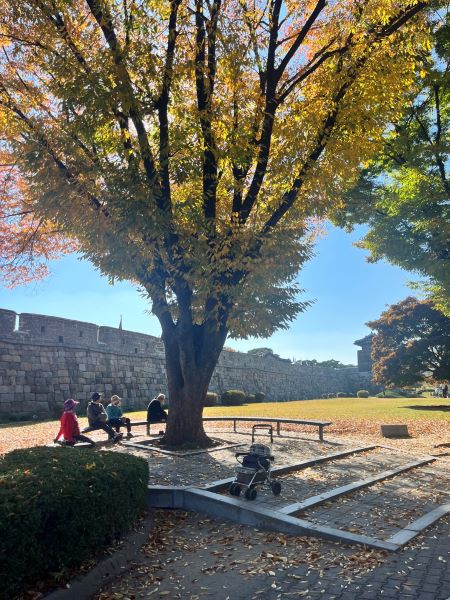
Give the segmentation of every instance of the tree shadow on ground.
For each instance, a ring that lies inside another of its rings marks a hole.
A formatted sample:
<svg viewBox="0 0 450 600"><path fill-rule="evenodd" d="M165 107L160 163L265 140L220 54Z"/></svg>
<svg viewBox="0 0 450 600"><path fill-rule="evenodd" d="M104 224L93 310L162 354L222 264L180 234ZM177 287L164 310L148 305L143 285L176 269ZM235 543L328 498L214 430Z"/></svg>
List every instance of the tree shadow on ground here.
<svg viewBox="0 0 450 600"><path fill-rule="evenodd" d="M450 405L440 404L442 405L426 405L428 406L420 405L413 405L402 407L404 408L427 411L429 410L433 411L437 411L450 412Z"/></svg>
<svg viewBox="0 0 450 600"><path fill-rule="evenodd" d="M297 432L293 429L286 429L279 435L274 433L273 436L274 441L283 439L290 440L302 440L310 442L316 442L320 444L332 446L341 446L345 445L345 442L332 441L325 439L321 441L317 439L303 436L300 434L303 432ZM237 431L229 432L235 435L239 435L248 436L251 438L251 431L247 430L248 431L242 430L244 431ZM257 438L261 437L260 443L266 443L269 438L261 434L255 434L255 442L259 443ZM288 432L294 435L287 435ZM267 440L264 442L264 437Z"/></svg>

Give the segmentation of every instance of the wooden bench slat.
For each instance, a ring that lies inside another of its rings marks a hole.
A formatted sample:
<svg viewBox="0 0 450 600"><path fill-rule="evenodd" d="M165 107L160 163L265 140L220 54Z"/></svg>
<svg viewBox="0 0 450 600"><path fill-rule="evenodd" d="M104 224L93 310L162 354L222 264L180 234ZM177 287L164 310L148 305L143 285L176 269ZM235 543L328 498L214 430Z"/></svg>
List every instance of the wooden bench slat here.
<svg viewBox="0 0 450 600"><path fill-rule="evenodd" d="M269 422L277 424L277 434L280 435L280 426L282 423L299 424L309 425L318 427L319 439L323 442L323 428L333 423L329 421L306 420L296 419L270 418L271 417L251 417L229 416L225 417L221 416L219 417L203 417L203 421L234 421L234 431L236 431L236 422Z"/></svg>
<svg viewBox="0 0 450 600"><path fill-rule="evenodd" d="M234 421L234 429L236 432L236 422L258 422L277 423L277 434L280 435L280 425L284 423L287 424L293 424L317 426L319 430L319 439L323 442L323 431L326 426L332 425L332 421L303 420L305 419L290 419L263 417L252 417L230 416L218 416L214 417L202 417L203 421ZM165 421L153 421L149 423L145 420L140 421L131 421L130 426L147 426L147 435L150 435L150 425L155 424L162 424L167 422ZM95 429L88 427L82 430L82 433L86 433Z"/></svg>

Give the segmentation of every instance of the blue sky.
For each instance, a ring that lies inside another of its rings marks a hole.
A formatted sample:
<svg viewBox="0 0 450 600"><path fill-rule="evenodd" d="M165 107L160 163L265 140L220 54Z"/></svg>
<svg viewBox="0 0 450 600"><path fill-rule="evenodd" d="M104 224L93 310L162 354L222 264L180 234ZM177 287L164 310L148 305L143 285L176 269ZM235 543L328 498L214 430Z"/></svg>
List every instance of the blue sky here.
<svg viewBox="0 0 450 600"><path fill-rule="evenodd" d="M316 256L308 262L297 278L305 292L302 299L316 299L315 303L306 312L299 315L288 331L279 331L269 339L227 340L226 345L241 351L262 346L269 347L284 358L325 360L332 357L345 363L356 363L357 347L352 343L370 332L364 323L378 317L387 305L397 302L412 293L406 283L415 278L409 273L383 262L372 264L366 262L366 253L351 244L362 236L362 227L350 235L329 225L327 235L320 239L316 247ZM70 256L51 263L52 274L47 280L11 290L0 289L0 307L22 312L45 314L95 323L101 325L118 326L122 314L124 329L160 336L158 320L149 313L149 304L130 283L119 283L112 286L87 262Z"/></svg>

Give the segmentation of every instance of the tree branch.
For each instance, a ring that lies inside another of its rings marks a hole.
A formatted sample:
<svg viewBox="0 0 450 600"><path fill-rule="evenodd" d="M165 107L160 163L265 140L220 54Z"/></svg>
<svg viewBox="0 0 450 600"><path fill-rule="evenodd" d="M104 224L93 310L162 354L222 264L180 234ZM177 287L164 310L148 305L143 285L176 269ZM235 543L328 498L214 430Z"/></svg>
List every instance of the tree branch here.
<svg viewBox="0 0 450 600"><path fill-rule="evenodd" d="M105 216L109 216L109 212L93 194L84 188L77 178L70 170L64 162L60 159L43 133L37 129L31 121L12 101L6 102L0 100L0 104L9 110L25 123L27 127L35 136L35 140L48 154L52 158L60 173L67 183L75 185L88 199L90 203L97 212L102 212ZM3 86L0 87L4 90Z"/></svg>
<svg viewBox="0 0 450 600"><path fill-rule="evenodd" d="M102 4L101 0L86 0L92 14L103 34L111 53L116 68L118 79L118 86L116 91L119 93L136 130L142 160L151 192L159 209L167 213L171 213L171 206L167 204L167 199L162 196L159 179L144 123L142 117L139 103L134 93L131 79L126 67L122 50L116 35L111 16L106 6Z"/></svg>
<svg viewBox="0 0 450 600"><path fill-rule="evenodd" d="M275 114L278 104L276 96L276 89L278 81L276 75L275 60L279 29L279 22L282 0L271 0L269 41L265 74L266 73L265 103L264 114L260 139L258 143L258 155L257 162L253 178L239 214L239 219L242 224L246 222L255 203L263 182L267 168L269 157Z"/></svg>
<svg viewBox="0 0 450 600"><path fill-rule="evenodd" d="M311 28L326 5L326 0L318 0L314 9L306 21L300 32L298 33L297 37L281 61L276 70L276 75L278 80L280 79L288 65L303 42Z"/></svg>
<svg viewBox="0 0 450 600"><path fill-rule="evenodd" d="M176 28L178 9L182 0L171 0L171 9L170 13L166 57L163 75L163 79L161 92L156 104L158 109L159 129L159 149L160 177L162 193L166 205L171 206L171 194L169 165L170 155L169 130L168 109L170 95L170 91L173 77L173 67L177 35L178 35Z"/></svg>
<svg viewBox="0 0 450 600"><path fill-rule="evenodd" d="M216 214L217 168L217 149L214 134L212 128L212 118L211 105L216 66L215 43L218 15L221 5L221 0L214 0L212 16L215 20L210 22L208 34L208 55L207 59L208 65L206 69L206 40L207 36L203 11L203 0L196 0L195 4L196 8L195 16L196 32L195 67L197 98L197 104L204 143L203 160L203 212L208 221L213 224Z"/></svg>

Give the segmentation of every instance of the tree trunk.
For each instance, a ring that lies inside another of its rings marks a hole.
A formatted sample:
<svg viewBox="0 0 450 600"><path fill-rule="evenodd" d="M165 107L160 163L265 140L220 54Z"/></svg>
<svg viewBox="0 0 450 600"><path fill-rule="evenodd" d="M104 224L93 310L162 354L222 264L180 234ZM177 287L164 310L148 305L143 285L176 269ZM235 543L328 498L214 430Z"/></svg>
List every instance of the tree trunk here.
<svg viewBox="0 0 450 600"><path fill-rule="evenodd" d="M169 413L164 442L172 446L178 446L187 445L195 447L208 447L212 443L204 431L202 419L203 408L210 381L225 341L227 332L222 329L212 331L205 326L178 323L175 327L162 332L165 346L166 366L169 400Z"/></svg>

